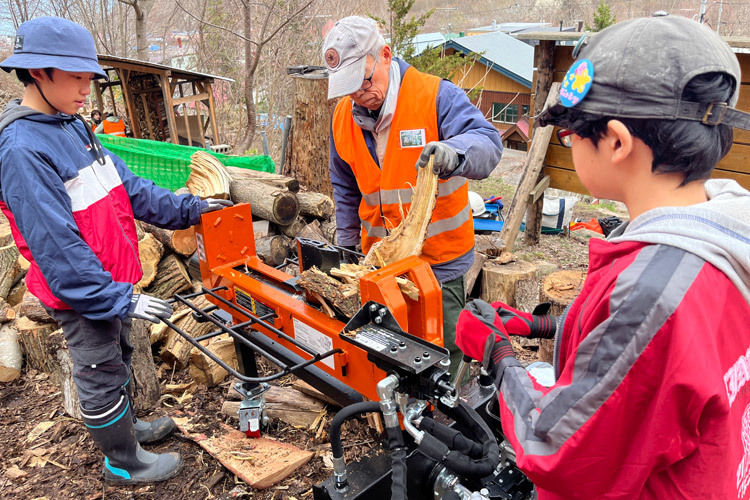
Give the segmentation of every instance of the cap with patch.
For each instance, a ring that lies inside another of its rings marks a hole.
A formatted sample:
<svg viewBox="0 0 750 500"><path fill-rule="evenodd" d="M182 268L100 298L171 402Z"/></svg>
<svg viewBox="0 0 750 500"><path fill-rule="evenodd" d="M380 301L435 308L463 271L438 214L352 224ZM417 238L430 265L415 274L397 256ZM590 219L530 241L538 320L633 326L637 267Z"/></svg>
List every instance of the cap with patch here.
<svg viewBox="0 0 750 500"><path fill-rule="evenodd" d="M725 124L750 131L750 114L734 109L739 94L740 70L738 61L729 45L718 35L707 27L689 19L676 16L659 16L631 20L616 24L579 42L575 52L581 59L576 61L566 75L555 103L547 107L535 118L540 127L549 124L565 127L569 125L567 116L570 109L576 108L589 114L608 117L699 121L707 125ZM735 81L734 93L728 103L699 103L682 101L683 89L694 77L711 72L725 73Z"/></svg>
<svg viewBox="0 0 750 500"><path fill-rule="evenodd" d="M375 21L357 16L351 16L339 20L327 35L323 44L322 53L329 74L328 85L328 98L331 99L356 92L361 87L365 77L366 57L369 53L374 56L377 50L386 43L379 32Z"/></svg>
<svg viewBox="0 0 750 500"><path fill-rule="evenodd" d="M14 42L14 50L11 56L0 63L0 67L7 72L17 69L34 69L53 68L70 72L94 73L97 78L107 79L107 75L98 63L98 59L95 45L92 35L83 27L67 19L56 17L40 17L26 22L19 26Z"/></svg>

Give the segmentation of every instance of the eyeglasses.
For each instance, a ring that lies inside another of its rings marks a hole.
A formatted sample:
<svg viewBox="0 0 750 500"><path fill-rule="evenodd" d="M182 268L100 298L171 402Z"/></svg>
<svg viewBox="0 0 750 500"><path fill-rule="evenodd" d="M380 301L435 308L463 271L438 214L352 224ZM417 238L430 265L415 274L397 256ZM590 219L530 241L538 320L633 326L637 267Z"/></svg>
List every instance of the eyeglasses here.
<svg viewBox="0 0 750 500"><path fill-rule="evenodd" d="M567 148L572 148L572 135L576 133L569 129L559 129L557 132L557 137L561 145Z"/></svg>
<svg viewBox="0 0 750 500"><path fill-rule="evenodd" d="M377 63L379 54L376 54L375 59L370 76L365 78L362 85L358 91L365 91L372 87L372 80Z"/></svg>

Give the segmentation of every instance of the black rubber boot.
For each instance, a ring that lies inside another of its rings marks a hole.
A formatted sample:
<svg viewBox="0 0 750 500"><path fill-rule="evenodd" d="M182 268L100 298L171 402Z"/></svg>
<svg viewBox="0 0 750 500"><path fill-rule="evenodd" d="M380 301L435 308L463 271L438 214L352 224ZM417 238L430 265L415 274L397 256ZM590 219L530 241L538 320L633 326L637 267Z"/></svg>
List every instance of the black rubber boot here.
<svg viewBox="0 0 750 500"><path fill-rule="evenodd" d="M125 384L125 388L130 397L131 407L131 413L135 418L134 423L135 435L138 442L143 444L156 442L161 440L171 434L175 427L175 423L171 417L161 417L149 422L138 419L135 415L136 409L134 404L137 385L133 371L131 366L131 376Z"/></svg>
<svg viewBox="0 0 750 500"><path fill-rule="evenodd" d="M171 417L161 417L149 422L145 421L136 418L134 426L136 440L140 443L151 443L159 441L171 434L175 427L175 423Z"/></svg>
<svg viewBox="0 0 750 500"><path fill-rule="evenodd" d="M96 444L105 456L103 471L107 481L129 484L153 483L167 480L175 476L181 468L182 460L178 453L155 454L142 449L136 438L128 395L123 392L122 396L113 403L93 412L82 411L84 422Z"/></svg>

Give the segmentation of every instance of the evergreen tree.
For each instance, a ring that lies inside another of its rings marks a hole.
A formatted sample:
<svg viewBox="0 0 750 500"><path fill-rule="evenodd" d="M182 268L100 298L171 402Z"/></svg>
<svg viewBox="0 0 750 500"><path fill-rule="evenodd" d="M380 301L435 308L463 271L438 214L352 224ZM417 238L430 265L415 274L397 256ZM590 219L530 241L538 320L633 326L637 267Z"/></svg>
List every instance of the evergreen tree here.
<svg viewBox="0 0 750 500"><path fill-rule="evenodd" d="M472 66L479 56L475 54L464 55L459 53L446 55L441 47L437 47L426 50L421 54L416 54L416 47L413 40L430 16L434 13L434 9L418 17L409 14L416 0L388 0L389 10L389 21L371 15L380 25L386 27L389 38L389 43L394 55L415 67L417 70L450 80L454 73L466 65Z"/></svg>
<svg viewBox="0 0 750 500"><path fill-rule="evenodd" d="M616 18L613 14L608 3L604 0L601 0L597 7L593 17L593 26L590 26L587 22L585 27L586 31L598 32L616 23Z"/></svg>

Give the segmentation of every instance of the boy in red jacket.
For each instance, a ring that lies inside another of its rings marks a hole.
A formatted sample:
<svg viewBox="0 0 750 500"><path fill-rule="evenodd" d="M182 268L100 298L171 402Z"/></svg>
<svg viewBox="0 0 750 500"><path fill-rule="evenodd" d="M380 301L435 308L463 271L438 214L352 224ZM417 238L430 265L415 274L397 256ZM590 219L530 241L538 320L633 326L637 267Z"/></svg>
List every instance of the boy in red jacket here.
<svg viewBox="0 0 750 500"><path fill-rule="evenodd" d="M750 130L750 115L735 110L741 80L739 64L730 47L710 29L685 18L667 16L625 21L594 35L576 49L577 59L563 81L558 100L538 117L540 124L562 127L557 138L572 150L576 173L593 196L625 202L631 221L618 227L606 240L591 240L588 277L580 295L561 317L526 314L499 303L474 302L461 312L456 341L465 354L487 363L499 390L499 405L503 431L515 450L518 465L537 486L539 499L750 499L750 220L750 193L730 179L708 180L716 164L732 148L732 126ZM515 358L507 334L555 338L555 383L551 388L538 384Z"/></svg>

